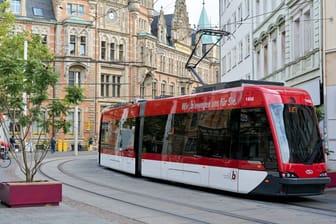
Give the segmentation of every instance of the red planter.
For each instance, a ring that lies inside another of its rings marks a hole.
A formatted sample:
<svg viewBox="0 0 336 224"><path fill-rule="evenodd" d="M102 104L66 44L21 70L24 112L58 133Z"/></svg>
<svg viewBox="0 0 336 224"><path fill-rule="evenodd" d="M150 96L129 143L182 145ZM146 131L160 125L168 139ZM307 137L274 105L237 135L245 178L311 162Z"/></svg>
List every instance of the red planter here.
<svg viewBox="0 0 336 224"><path fill-rule="evenodd" d="M336 172L329 172L328 175L330 177L331 181L329 184L327 184L328 189L329 188L336 187Z"/></svg>
<svg viewBox="0 0 336 224"><path fill-rule="evenodd" d="M62 183L60 182L39 181L37 182L28 183L26 182L6 182L0 183L0 199L2 203L10 207L38 206L45 205L58 205L62 200Z"/></svg>

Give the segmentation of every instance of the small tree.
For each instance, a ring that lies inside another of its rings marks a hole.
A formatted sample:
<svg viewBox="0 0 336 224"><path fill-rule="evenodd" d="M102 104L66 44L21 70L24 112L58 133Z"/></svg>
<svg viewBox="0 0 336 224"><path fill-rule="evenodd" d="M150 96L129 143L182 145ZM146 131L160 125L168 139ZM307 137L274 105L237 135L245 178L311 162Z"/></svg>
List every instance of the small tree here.
<svg viewBox="0 0 336 224"><path fill-rule="evenodd" d="M8 129L8 121L10 124L9 134L14 137L22 152L17 153L15 150L11 150L11 155L16 161L20 169L25 176L27 182L32 182L43 160L46 156L49 150L50 144L50 138L58 131L62 130L66 133L71 124L66 121L67 111L74 105L83 99L83 89L76 86L65 88L66 96L64 99L50 99L50 90L57 85L58 78L58 74L54 72L52 67L44 62L53 61L53 56L47 46L41 43L41 37L28 32L14 34L11 29L13 22L13 17L1 9L9 6L0 3L0 13L7 15L1 15L0 28L0 114L6 117L6 120L1 119L1 128ZM27 58L24 58L24 42L28 42L27 54ZM33 126L36 130L32 133Z"/></svg>

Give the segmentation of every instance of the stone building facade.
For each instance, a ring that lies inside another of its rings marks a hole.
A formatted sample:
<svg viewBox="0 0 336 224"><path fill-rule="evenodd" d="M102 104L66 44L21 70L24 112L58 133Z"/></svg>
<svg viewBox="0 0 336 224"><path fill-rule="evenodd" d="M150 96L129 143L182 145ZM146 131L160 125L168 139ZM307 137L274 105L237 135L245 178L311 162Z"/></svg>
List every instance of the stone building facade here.
<svg viewBox="0 0 336 224"><path fill-rule="evenodd" d="M53 64L55 71L60 74L57 86L54 90L50 90L50 98L64 98L64 86L79 84L84 90L85 100L78 106L78 138L81 145L85 145L90 137L97 138L99 133L100 112L106 107L121 103L135 101L139 99L150 99L166 95L174 96L192 93L200 83L189 71L185 69L185 65L192 51L195 40L195 30L190 28L188 15L185 0L176 0L174 14L165 15L162 9L159 13L154 11L153 0L53 0L10 0L11 10L17 18L16 25L16 31L29 30L36 34L42 35L44 44L48 44L55 57ZM198 74L207 84L218 82L219 67L218 58L218 50L216 46L209 55L197 67ZM74 138L74 129L67 133L56 136L57 139L66 140L68 144L63 146L68 149ZM72 110L68 116L68 120L75 120L75 114ZM192 60L198 60L202 55L202 51L195 55Z"/></svg>

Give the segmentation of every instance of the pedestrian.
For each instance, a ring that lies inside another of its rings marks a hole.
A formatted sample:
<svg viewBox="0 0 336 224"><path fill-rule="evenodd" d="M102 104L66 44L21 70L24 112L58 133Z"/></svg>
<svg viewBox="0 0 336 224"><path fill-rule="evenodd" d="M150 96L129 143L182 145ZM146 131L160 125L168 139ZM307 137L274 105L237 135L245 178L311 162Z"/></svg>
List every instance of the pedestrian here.
<svg viewBox="0 0 336 224"><path fill-rule="evenodd" d="M54 153L55 151L56 145L56 141L54 137L53 137L50 142L51 153Z"/></svg>
<svg viewBox="0 0 336 224"><path fill-rule="evenodd" d="M14 136L11 136L10 141L10 146L9 150L13 149L14 151L15 149L15 140Z"/></svg>
<svg viewBox="0 0 336 224"><path fill-rule="evenodd" d="M93 140L92 137L90 137L88 143L89 141L89 151L92 151Z"/></svg>

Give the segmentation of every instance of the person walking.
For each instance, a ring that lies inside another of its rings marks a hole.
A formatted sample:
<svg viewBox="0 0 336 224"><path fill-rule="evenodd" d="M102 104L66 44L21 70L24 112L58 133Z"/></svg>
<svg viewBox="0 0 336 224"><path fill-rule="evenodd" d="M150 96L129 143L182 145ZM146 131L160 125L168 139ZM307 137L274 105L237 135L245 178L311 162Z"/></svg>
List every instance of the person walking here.
<svg viewBox="0 0 336 224"><path fill-rule="evenodd" d="M89 151L92 151L93 147L93 141L92 137L90 137L88 142L89 144Z"/></svg>
<svg viewBox="0 0 336 224"><path fill-rule="evenodd" d="M10 139L10 145L9 150L13 149L14 152L15 148L15 140L14 136L11 136Z"/></svg>
<svg viewBox="0 0 336 224"><path fill-rule="evenodd" d="M51 139L50 145L51 153L54 153L56 149L56 141L54 137Z"/></svg>

